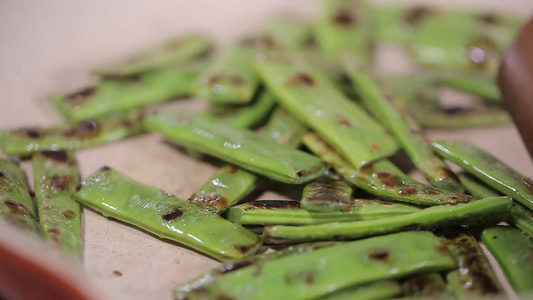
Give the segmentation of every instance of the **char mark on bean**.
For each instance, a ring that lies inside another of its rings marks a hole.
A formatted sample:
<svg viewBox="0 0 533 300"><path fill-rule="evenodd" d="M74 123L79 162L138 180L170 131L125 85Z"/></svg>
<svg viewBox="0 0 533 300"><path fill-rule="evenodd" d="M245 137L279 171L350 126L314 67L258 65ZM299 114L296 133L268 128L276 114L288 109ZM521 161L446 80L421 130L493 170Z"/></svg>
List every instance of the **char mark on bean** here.
<svg viewBox="0 0 533 300"><path fill-rule="evenodd" d="M404 22L413 27L416 26L425 18L431 13L430 9L424 6L416 6L411 9L405 14L404 19L403 17Z"/></svg>
<svg viewBox="0 0 533 300"><path fill-rule="evenodd" d="M410 196L418 193L418 191L416 187L412 186L408 186L408 187L403 188L399 190L399 194L405 196Z"/></svg>
<svg viewBox="0 0 533 300"><path fill-rule="evenodd" d="M400 185L403 184L403 180L402 180L398 177L388 172L379 172L372 175L372 176L381 180L383 185L383 186L390 187L395 187Z"/></svg>
<svg viewBox="0 0 533 300"><path fill-rule="evenodd" d="M54 174L51 179L50 186L53 190L58 191L64 191L68 189L72 183L73 179L71 175L60 175Z"/></svg>
<svg viewBox="0 0 533 300"><path fill-rule="evenodd" d="M305 87L309 88L315 86L316 84L315 80L311 75L306 73L301 72L295 74L291 77L286 80L285 85L288 87Z"/></svg>
<svg viewBox="0 0 533 300"><path fill-rule="evenodd" d="M269 209L277 209L294 208L298 208L300 204L296 201L276 200L260 200L249 203L250 209L258 208Z"/></svg>
<svg viewBox="0 0 533 300"><path fill-rule="evenodd" d="M70 220L74 219L76 217L76 213L72 209L68 208L70 209L67 209L60 211L60 213L65 219Z"/></svg>
<svg viewBox="0 0 533 300"><path fill-rule="evenodd" d="M68 163L70 162L69 157L66 151L62 150L58 150L60 151L41 151L40 154L41 155L56 162L63 163Z"/></svg>
<svg viewBox="0 0 533 300"><path fill-rule="evenodd" d="M11 213L15 214L26 215L30 215L30 211L24 205L17 201L11 200L5 200L3 204Z"/></svg>
<svg viewBox="0 0 533 300"><path fill-rule="evenodd" d="M90 99L90 97L94 95L96 92L96 88L94 87L88 87L77 92L70 94L65 97L65 101L71 105L73 106L77 106L81 105Z"/></svg>
<svg viewBox="0 0 533 300"><path fill-rule="evenodd" d="M352 10L347 8L341 8L334 14L333 19L333 23L343 27L348 27L354 25L356 25L356 21L357 21L356 17Z"/></svg>
<svg viewBox="0 0 533 300"><path fill-rule="evenodd" d="M386 250L380 249L376 249L378 250L374 250L368 254L368 258L371 260L387 262L389 257L389 252Z"/></svg>
<svg viewBox="0 0 533 300"><path fill-rule="evenodd" d="M182 213L184 212L180 209L177 208L163 215L162 217L166 222L171 221L182 217L184 213Z"/></svg>

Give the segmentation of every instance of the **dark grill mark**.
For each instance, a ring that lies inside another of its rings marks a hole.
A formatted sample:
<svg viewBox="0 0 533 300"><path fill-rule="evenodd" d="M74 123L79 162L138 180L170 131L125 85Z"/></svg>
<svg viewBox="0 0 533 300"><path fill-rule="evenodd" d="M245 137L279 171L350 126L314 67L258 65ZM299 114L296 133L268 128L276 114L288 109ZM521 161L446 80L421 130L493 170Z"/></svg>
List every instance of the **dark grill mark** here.
<svg viewBox="0 0 533 300"><path fill-rule="evenodd" d="M55 162L65 163L69 162L69 158L66 151L61 150L59 151L41 151L40 154L45 157L52 160L57 161Z"/></svg>
<svg viewBox="0 0 533 300"><path fill-rule="evenodd" d="M479 16L479 20L487 24L496 24L500 23L500 20L495 14L491 13L487 13Z"/></svg>
<svg viewBox="0 0 533 300"><path fill-rule="evenodd" d="M400 185L404 182L398 177L390 173L386 172L379 172L372 175L375 177L381 180L383 185L383 186L390 187L395 187Z"/></svg>
<svg viewBox="0 0 533 300"><path fill-rule="evenodd" d="M288 285L289 284L295 281L304 281L308 286L312 286L314 283L314 276L312 272L306 271L302 271L296 274L287 274L285 277L285 281Z"/></svg>
<svg viewBox="0 0 533 300"><path fill-rule="evenodd" d="M338 122L342 125L346 127L350 128L352 127L349 121L345 119L342 119Z"/></svg>
<svg viewBox="0 0 533 300"><path fill-rule="evenodd" d="M112 169L108 166L104 166L100 168L99 171L108 171Z"/></svg>
<svg viewBox="0 0 533 300"><path fill-rule="evenodd" d="M234 174L239 171L239 168L233 165L232 164L229 168L229 172L230 174Z"/></svg>
<svg viewBox="0 0 533 300"><path fill-rule="evenodd" d="M115 276L119 276L119 277L123 275L122 272L118 271L119 270L114 270L113 273Z"/></svg>
<svg viewBox="0 0 533 300"><path fill-rule="evenodd" d="M356 21L355 15L348 9L343 8L338 10L336 14L333 16L333 20L334 24L336 24L340 26L346 27L350 26L355 25Z"/></svg>
<svg viewBox="0 0 533 300"><path fill-rule="evenodd" d="M202 206L215 209L216 210L211 212L217 212L218 210L222 210L226 208L228 205L228 201L226 198L216 194L207 196L205 197L199 197L195 194L189 198L188 202L199 204Z"/></svg>
<svg viewBox="0 0 533 300"><path fill-rule="evenodd" d="M302 87L312 87L315 85L315 81L312 76L306 73L298 73L286 80L285 85L289 87L295 87L293 86Z"/></svg>
<svg viewBox="0 0 533 300"><path fill-rule="evenodd" d="M416 26L425 18L432 12L429 8L422 6L416 6L407 12L403 18L404 22L413 27Z"/></svg>
<svg viewBox="0 0 533 300"><path fill-rule="evenodd" d="M238 251L242 253L247 253L255 246L253 245L237 245L233 247Z"/></svg>
<svg viewBox="0 0 533 300"><path fill-rule="evenodd" d="M244 210L247 210L256 208L267 209L279 209L294 208L298 208L300 204L296 201L273 200L259 200L250 203L248 209L248 207Z"/></svg>
<svg viewBox="0 0 533 300"><path fill-rule="evenodd" d="M57 228L49 228L47 231L49 235L49 238L53 241L57 243L59 243L60 239L60 233L61 233L59 229Z"/></svg>
<svg viewBox="0 0 533 300"><path fill-rule="evenodd" d="M65 102L66 102L72 106L78 106L83 104L90 99L90 97L94 95L96 91L96 87L89 87L79 91L66 96L65 98Z"/></svg>
<svg viewBox="0 0 533 300"><path fill-rule="evenodd" d="M65 210L60 211L60 213L65 219L70 220L74 219L76 217L76 213L71 209L70 208Z"/></svg>
<svg viewBox="0 0 533 300"><path fill-rule="evenodd" d="M418 192L416 188L417 187L410 186L399 190L399 194L401 195L408 196L415 194Z"/></svg>
<svg viewBox="0 0 533 300"><path fill-rule="evenodd" d="M46 134L46 132L42 130L35 128L21 128L19 129L11 130L10 133L21 137L38 139L44 137Z"/></svg>
<svg viewBox="0 0 533 300"><path fill-rule="evenodd" d="M423 190L425 194L431 195L435 195L439 193L437 190L433 189L425 189Z"/></svg>
<svg viewBox="0 0 533 300"><path fill-rule="evenodd" d="M12 200L5 200L3 204L11 213L16 214L25 215L29 215L30 213L28 209L23 205L20 202Z"/></svg>
<svg viewBox="0 0 533 300"><path fill-rule="evenodd" d="M72 183L73 180L71 175L57 175L57 174L52 176L50 186L53 190L60 191L64 191L68 189Z"/></svg>
<svg viewBox="0 0 533 300"><path fill-rule="evenodd" d="M166 221L171 221L179 218L183 216L183 211L180 209L175 209L170 212L163 215L163 219Z"/></svg>
<svg viewBox="0 0 533 300"><path fill-rule="evenodd" d="M239 76L232 76L230 80L230 82L234 85L240 86L244 85L246 81L243 77Z"/></svg>
<svg viewBox="0 0 533 300"><path fill-rule="evenodd" d="M6 176L5 172L1 171L0 172L0 177L6 177Z"/></svg>
<svg viewBox="0 0 533 300"><path fill-rule="evenodd" d="M368 258L372 260L385 261L387 261L389 256L389 252L385 250L380 249L372 251L368 254Z"/></svg>
<svg viewBox="0 0 533 300"><path fill-rule="evenodd" d="M79 123L68 129L63 132L63 136L71 138L72 137L85 139L97 137L100 132L100 129L98 123L94 121L88 120L90 121L84 121Z"/></svg>
<svg viewBox="0 0 533 300"><path fill-rule="evenodd" d="M381 147L378 143L374 142L373 141L370 145L370 152L373 153L377 153L382 151Z"/></svg>

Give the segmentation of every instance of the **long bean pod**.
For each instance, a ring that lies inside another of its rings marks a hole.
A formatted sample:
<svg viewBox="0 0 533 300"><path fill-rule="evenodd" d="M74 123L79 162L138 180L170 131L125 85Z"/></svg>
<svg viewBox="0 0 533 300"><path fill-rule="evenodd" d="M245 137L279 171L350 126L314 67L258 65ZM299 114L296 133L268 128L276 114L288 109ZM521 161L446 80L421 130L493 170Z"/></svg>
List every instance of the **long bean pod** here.
<svg viewBox="0 0 533 300"><path fill-rule="evenodd" d="M309 133L304 136L303 141L306 146L334 168L344 179L358 187L374 195L392 200L405 202L427 206L449 204L468 202L471 197L466 195L448 192L431 186L419 183L405 174L389 161L385 159L382 159L369 164L358 170L351 166L326 143L317 135L313 133Z"/></svg>
<svg viewBox="0 0 533 300"><path fill-rule="evenodd" d="M197 151L209 154L227 161L245 169L282 182L298 184L312 180L322 175L326 170L326 164L316 157L301 151L292 149L278 144L270 138L258 135L250 131L239 129L220 122L197 116L188 119L181 116L172 117L168 116L153 116L145 119L145 125L149 130L159 132L169 140Z"/></svg>
<svg viewBox="0 0 533 300"><path fill-rule="evenodd" d="M76 199L85 205L105 215L133 225L163 238L179 242L215 259L238 258L254 253L261 243L259 238L254 234L241 226L230 222L193 204L181 200L159 189L139 183L112 169L105 167L94 173L82 183L81 189L75 193Z"/></svg>
<svg viewBox="0 0 533 300"><path fill-rule="evenodd" d="M323 139L327 141L356 168L380 158L392 155L398 150L398 146L394 139L373 119L361 108L342 94L324 74L304 63L277 62L271 59L257 64L257 71L267 87L276 97L280 104L297 119L305 125L316 131Z"/></svg>
<svg viewBox="0 0 533 300"><path fill-rule="evenodd" d="M37 151L54 150L75 150L94 146L119 140L142 132L141 118L138 112L128 112L130 113L110 116L101 119L89 120L71 124L67 124L44 128L28 127L0 132L0 144L7 155L29 155Z"/></svg>
<svg viewBox="0 0 533 300"><path fill-rule="evenodd" d="M223 297L235 299L310 299L326 295L332 291L381 280L395 279L408 275L427 272L445 271L455 267L455 262L435 236L427 232L407 232L372 238L333 246L298 255L283 257L263 263L260 268L246 267L237 270L204 285L198 287L183 296L187 299L199 299ZM350 270L349 277L341 270Z"/></svg>
<svg viewBox="0 0 533 300"><path fill-rule="evenodd" d="M365 105L381 122L389 131L393 133L415 165L425 176L431 184L442 189L460 193L465 190L443 160L432 152L431 145L424 134L422 130L403 105L386 87L380 85L374 80L356 67L358 66L347 66L349 75L361 99Z"/></svg>
<svg viewBox="0 0 533 300"><path fill-rule="evenodd" d="M4 159L0 158L0 224L12 225L18 228L32 232L38 232L38 216L36 212L26 184L26 178L24 172L20 166L8 159Z"/></svg>
<svg viewBox="0 0 533 300"><path fill-rule="evenodd" d="M253 102L245 105L229 105L219 104L221 105L214 104L207 110L207 114L211 115L218 119L223 120L233 126L240 128L251 128L255 127L263 121L269 114L275 106L276 103L271 95L267 93L261 93Z"/></svg>
<svg viewBox="0 0 533 300"><path fill-rule="evenodd" d="M463 169L472 174L491 187L506 195L510 196L533 211L533 181L519 173L490 154L466 142L450 142L441 140L433 143L433 147L436 152L443 157L461 166Z"/></svg>
<svg viewBox="0 0 533 300"><path fill-rule="evenodd" d="M34 178L35 194L41 227L44 238L52 245L66 252L81 258L82 252L82 213L80 205L74 200L72 195L75 191L79 183L79 178L76 158L73 152L57 151L43 151L33 155L32 161Z"/></svg>
<svg viewBox="0 0 533 300"><path fill-rule="evenodd" d="M196 65L185 67L160 70L143 73L132 79L104 79L98 85L67 95L62 95L54 97L52 101L60 113L67 119L71 121L80 121L100 117L111 113L129 110L151 104L167 101L173 98L182 97L190 94L193 81L195 80L201 70L201 65Z"/></svg>
<svg viewBox="0 0 533 300"><path fill-rule="evenodd" d="M495 226L484 230L481 236L481 240L496 259L499 265L505 274L507 279L512 286L519 294L524 293L529 293L529 296L533 295L533 268L533 241L523 234L516 228L500 226Z"/></svg>
<svg viewBox="0 0 533 300"><path fill-rule="evenodd" d="M413 230L443 228L455 226L494 224L508 218L512 199L508 197L495 197L452 206L437 206L424 209L410 214L394 216L380 219L302 226L269 226L265 227L263 235L266 242L276 244L297 243L311 241L336 240L349 240L407 230Z"/></svg>
<svg viewBox="0 0 533 300"><path fill-rule="evenodd" d="M459 269L448 273L446 278L453 292L457 298L462 299L492 298L495 299L503 297L505 294L496 276L478 243L472 234L465 231L457 231L450 230L445 231L440 234L441 241L445 244L454 257L458 264Z"/></svg>
<svg viewBox="0 0 533 300"><path fill-rule="evenodd" d="M294 201L270 200L261 200L242 204L232 207L228 210L227 219L238 224L251 225L307 225L325 223L375 219L398 215L408 214L421 210L418 207L406 204L377 200L355 199L349 207L341 211L332 211L328 212L318 211L310 211L299 207L298 202Z"/></svg>
<svg viewBox="0 0 533 300"><path fill-rule="evenodd" d="M205 36L198 34L191 34L176 38L163 43L151 49L146 50L140 53L136 54L125 60L112 63L106 66L101 67L91 71L98 75L113 77L123 77L142 73L147 71L156 70L169 67L179 66L191 61L207 53L213 47L213 42Z"/></svg>

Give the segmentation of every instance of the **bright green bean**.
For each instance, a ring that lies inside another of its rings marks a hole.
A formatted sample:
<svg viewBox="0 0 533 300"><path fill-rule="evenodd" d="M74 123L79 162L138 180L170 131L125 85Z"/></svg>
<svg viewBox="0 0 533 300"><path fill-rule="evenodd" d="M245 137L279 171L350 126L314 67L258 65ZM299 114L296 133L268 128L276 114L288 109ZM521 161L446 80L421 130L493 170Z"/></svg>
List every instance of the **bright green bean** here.
<svg viewBox="0 0 533 300"><path fill-rule="evenodd" d="M81 207L73 198L72 194L76 191L76 188L79 183L79 178L76 158L73 152L57 151L45 151L34 154L32 162L33 166L35 193L41 228L45 240L55 247L81 258L82 254L82 224Z"/></svg>
<svg viewBox="0 0 533 300"><path fill-rule="evenodd" d="M297 243L311 241L338 240L349 240L407 230L413 230L443 228L454 226L493 224L508 218L512 201L510 197L495 197L452 206L437 206L424 209L413 213L372 220L335 223L303 226L269 226L265 227L263 235L265 242L277 244Z"/></svg>
<svg viewBox="0 0 533 300"><path fill-rule="evenodd" d="M389 161L385 159L379 160L369 164L358 170L352 167L326 143L315 134L311 133L305 135L303 139L304 144L311 150L332 166L346 180L350 183L374 195L392 200L406 202L426 206L461 203L468 202L471 197L467 195L453 193L420 183L409 177Z"/></svg>
<svg viewBox="0 0 533 300"><path fill-rule="evenodd" d="M239 225L234 224L193 204L181 200L159 189L139 183L115 170L105 167L94 173L84 181L80 190L74 194L76 199L85 205L101 213L145 230L163 238L179 242L204 254L219 260L230 258L240 258L255 252L261 243L257 236Z"/></svg>

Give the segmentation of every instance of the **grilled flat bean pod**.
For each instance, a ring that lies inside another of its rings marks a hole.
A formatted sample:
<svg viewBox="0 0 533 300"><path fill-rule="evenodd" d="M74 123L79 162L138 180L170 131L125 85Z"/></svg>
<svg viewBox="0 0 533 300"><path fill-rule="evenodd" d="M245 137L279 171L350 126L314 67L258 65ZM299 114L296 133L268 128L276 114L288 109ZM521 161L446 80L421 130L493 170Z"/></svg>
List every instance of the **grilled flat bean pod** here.
<svg viewBox="0 0 533 300"><path fill-rule="evenodd" d="M445 282L442 277L439 273L428 273L414 276L407 279L402 283L402 287L403 293L405 298L410 299L415 299L419 298L424 299L454 299L447 287Z"/></svg>
<svg viewBox="0 0 533 300"><path fill-rule="evenodd" d="M495 103L497 104L502 102L499 89L493 79L484 76L480 74L461 74L456 72L454 73L447 73L443 72L438 75L438 80L444 85L480 97L490 103Z"/></svg>
<svg viewBox="0 0 533 300"><path fill-rule="evenodd" d="M260 136L250 131L239 129L226 124L198 116L194 116L188 120L183 117L153 116L145 119L145 125L149 130L158 132L171 141L200 152L206 153L225 160L242 168L282 182L299 184L312 180L322 175L326 170L327 165L315 156L277 144L271 138Z"/></svg>
<svg viewBox="0 0 533 300"><path fill-rule="evenodd" d="M431 145L427 139L419 126L410 115L407 110L397 98L384 86L380 87L378 83L355 66L347 66L349 75L360 97L365 105L385 126L389 131L393 133L415 165L433 185L442 189L460 193L465 191L455 176L444 162L432 152Z"/></svg>
<svg viewBox="0 0 533 300"><path fill-rule="evenodd" d="M315 27L315 33L318 45L327 57L337 59L344 54L355 55L366 61L370 61L371 57L371 42L372 38L371 34L370 9L366 1L360 0L321 0L321 15Z"/></svg>
<svg viewBox="0 0 533 300"><path fill-rule="evenodd" d="M115 112L125 111L151 104L162 102L174 98L189 95L191 90L192 84L200 72L201 65L197 65L188 67L159 70L144 73L133 79L105 79L96 86L65 96L56 96L52 100L59 112L67 119L71 121L80 121L100 117Z"/></svg>
<svg viewBox="0 0 533 300"><path fill-rule="evenodd" d="M410 178L389 161L385 159L379 160L369 164L358 170L355 169L351 166L326 143L315 134L311 133L305 135L303 139L304 144L313 152L319 156L325 161L333 166L334 169L350 183L372 194L389 199L421 205L427 206L449 204L454 204L469 201L470 196L441 190L428 185L422 184Z"/></svg>
<svg viewBox="0 0 533 300"><path fill-rule="evenodd" d="M199 76L193 86L193 92L197 97L206 99L220 103L248 103L252 100L258 86L258 79L249 66L253 63L256 52L255 48L249 45L236 44L231 46L227 49L203 72Z"/></svg>
<svg viewBox="0 0 533 300"><path fill-rule="evenodd" d="M504 272L508 281L518 293L530 293L532 296L533 288L533 263L533 241L523 234L516 228L500 226L495 226L484 230L481 236L481 240L496 259Z"/></svg>
<svg viewBox="0 0 533 300"><path fill-rule="evenodd" d="M477 240L469 233L465 231L457 231L449 230L440 234L441 241L445 244L458 263L459 269L451 272L447 274L447 280L455 296L460 299L478 299L486 297L493 298L503 298L505 294L499 283L497 278L482 250L479 246Z"/></svg>
<svg viewBox="0 0 533 300"><path fill-rule="evenodd" d="M75 150L94 146L119 140L142 132L141 119L138 113L131 112L127 114L110 116L103 119L88 120L72 124L59 125L54 127L42 128L22 128L0 132L0 144L7 155L28 155L38 151L51 150Z"/></svg>
<svg viewBox="0 0 533 300"><path fill-rule="evenodd" d="M396 296L400 295L402 291L401 287L398 282L394 281L379 281L347 288L343 290L332 293L318 299L323 300L353 300L351 299L364 300L391 299Z"/></svg>
<svg viewBox="0 0 533 300"><path fill-rule="evenodd" d="M213 42L208 38L199 34L191 34L186 36L180 37L166 42L153 48L137 54L123 61L116 62L91 71L98 75L113 77L121 77L139 74L147 71L156 70L164 68L182 65L195 59L207 53L213 47Z"/></svg>
<svg viewBox="0 0 533 300"><path fill-rule="evenodd" d="M328 294L332 291L381 280L395 279L407 275L413 274L448 270L455 267L455 263L449 254L439 251L443 246L434 235L427 232L406 232L386 236L367 239L359 241L341 244L298 255L283 257L263 263L260 268L250 267L245 267L221 277L205 285L200 286L186 294L186 299L199 299L223 297L235 299L311 299ZM341 270L350 270L350 276L346 276Z"/></svg>
<svg viewBox="0 0 533 300"><path fill-rule="evenodd" d="M341 211L321 212L310 211L300 208L298 202L294 201L272 200L263 200L246 203L231 207L228 211L227 219L235 223L249 225L307 225L324 223L339 222L374 219L406 214L413 213L421 209L411 205L377 200L355 199L349 207Z"/></svg>
<svg viewBox="0 0 533 300"><path fill-rule="evenodd" d="M347 183L340 179L324 178L310 183L305 186L300 204L301 207L307 210L314 211L342 211L348 208L351 204L351 197L353 190Z"/></svg>
<svg viewBox="0 0 533 300"><path fill-rule="evenodd" d="M506 219L510 210L511 202L510 197L495 197L468 203L451 206L437 206L424 209L410 214L394 216L380 219L337 223L302 226L269 226L265 227L263 235L266 242L276 244L281 244L328 240L349 240L407 230L444 228L459 225L470 225L493 224Z"/></svg>
<svg viewBox="0 0 533 300"><path fill-rule="evenodd" d="M82 183L82 187L75 195L76 199L85 205L103 214L143 229L163 238L179 242L215 259L240 258L254 253L260 245L260 239L254 234L239 225L234 224L193 204L183 201L159 189L139 183L112 169L105 167L93 174Z"/></svg>
<svg viewBox="0 0 533 300"><path fill-rule="evenodd" d="M266 86L277 98L281 105L297 119L304 124L316 131L323 139L327 141L344 157L355 167L359 168L365 164L380 158L394 154L398 149L397 143L383 128L362 109L336 89L333 83L321 72L303 63L284 63L272 61L268 61L257 64L257 69Z"/></svg>
<svg viewBox="0 0 533 300"><path fill-rule="evenodd" d="M77 162L73 152L57 151L45 151L34 154L32 159L34 179L35 193L41 228L45 239L51 244L56 247L81 258L82 252L82 244L81 231L82 227L81 218L81 209L79 204L73 199L72 194L76 191L76 187L79 183Z"/></svg>
<svg viewBox="0 0 533 300"><path fill-rule="evenodd" d="M458 142L436 141L433 145L434 150L443 157L459 165L466 171L472 174L490 186L504 194L510 196L533 211L533 181L523 176L490 154L466 142Z"/></svg>
<svg viewBox="0 0 533 300"><path fill-rule="evenodd" d="M26 185L26 178L23 170L19 165L7 159L0 159L0 224L12 225L22 229L37 232L38 229L37 214L34 210L34 206Z"/></svg>
<svg viewBox="0 0 533 300"><path fill-rule="evenodd" d="M221 213L229 207L234 205L250 192L257 187L259 177L255 174L243 170L231 165L223 167L218 171L194 194L187 201L206 207L209 210L215 213ZM307 129L297 122L288 114L278 109L273 114L270 119L266 129L266 135L273 138L281 145L285 145L294 148L300 143L301 137Z"/></svg>
<svg viewBox="0 0 533 300"><path fill-rule="evenodd" d="M269 114L275 106L275 102L272 96L267 93L261 93L253 103L245 105L220 105L214 104L208 109L207 114L213 116L218 119L226 121L229 124L241 128L253 128L262 122Z"/></svg>
<svg viewBox="0 0 533 300"><path fill-rule="evenodd" d="M339 244L336 242L321 242L317 243L310 243L291 246L279 251L254 255L246 258L229 260L209 271L203 274L199 277L179 287L174 290L174 299L186 299L186 294L223 276L229 273L234 272L245 267L253 267L260 269L263 263L269 261L279 258L288 256L297 255L314 251L320 249L330 247Z"/></svg>
<svg viewBox="0 0 533 300"><path fill-rule="evenodd" d="M247 103L251 101L259 85L258 79L251 67L257 56L264 52L268 52L283 49L294 49L300 47L310 37L308 25L289 17L277 17L267 21L248 37L242 39L239 43L232 45L227 49L199 76L194 85L194 94L198 97L207 99L217 103Z"/></svg>
<svg viewBox="0 0 533 300"><path fill-rule="evenodd" d="M525 207L521 204L514 201L511 208L511 215L510 222L517 226L523 232L529 236L533 238L533 215L530 210ZM482 198L499 196L500 194L477 180L469 175L465 174L459 174L459 178L461 182L465 187L469 193L475 197L480 199Z"/></svg>

